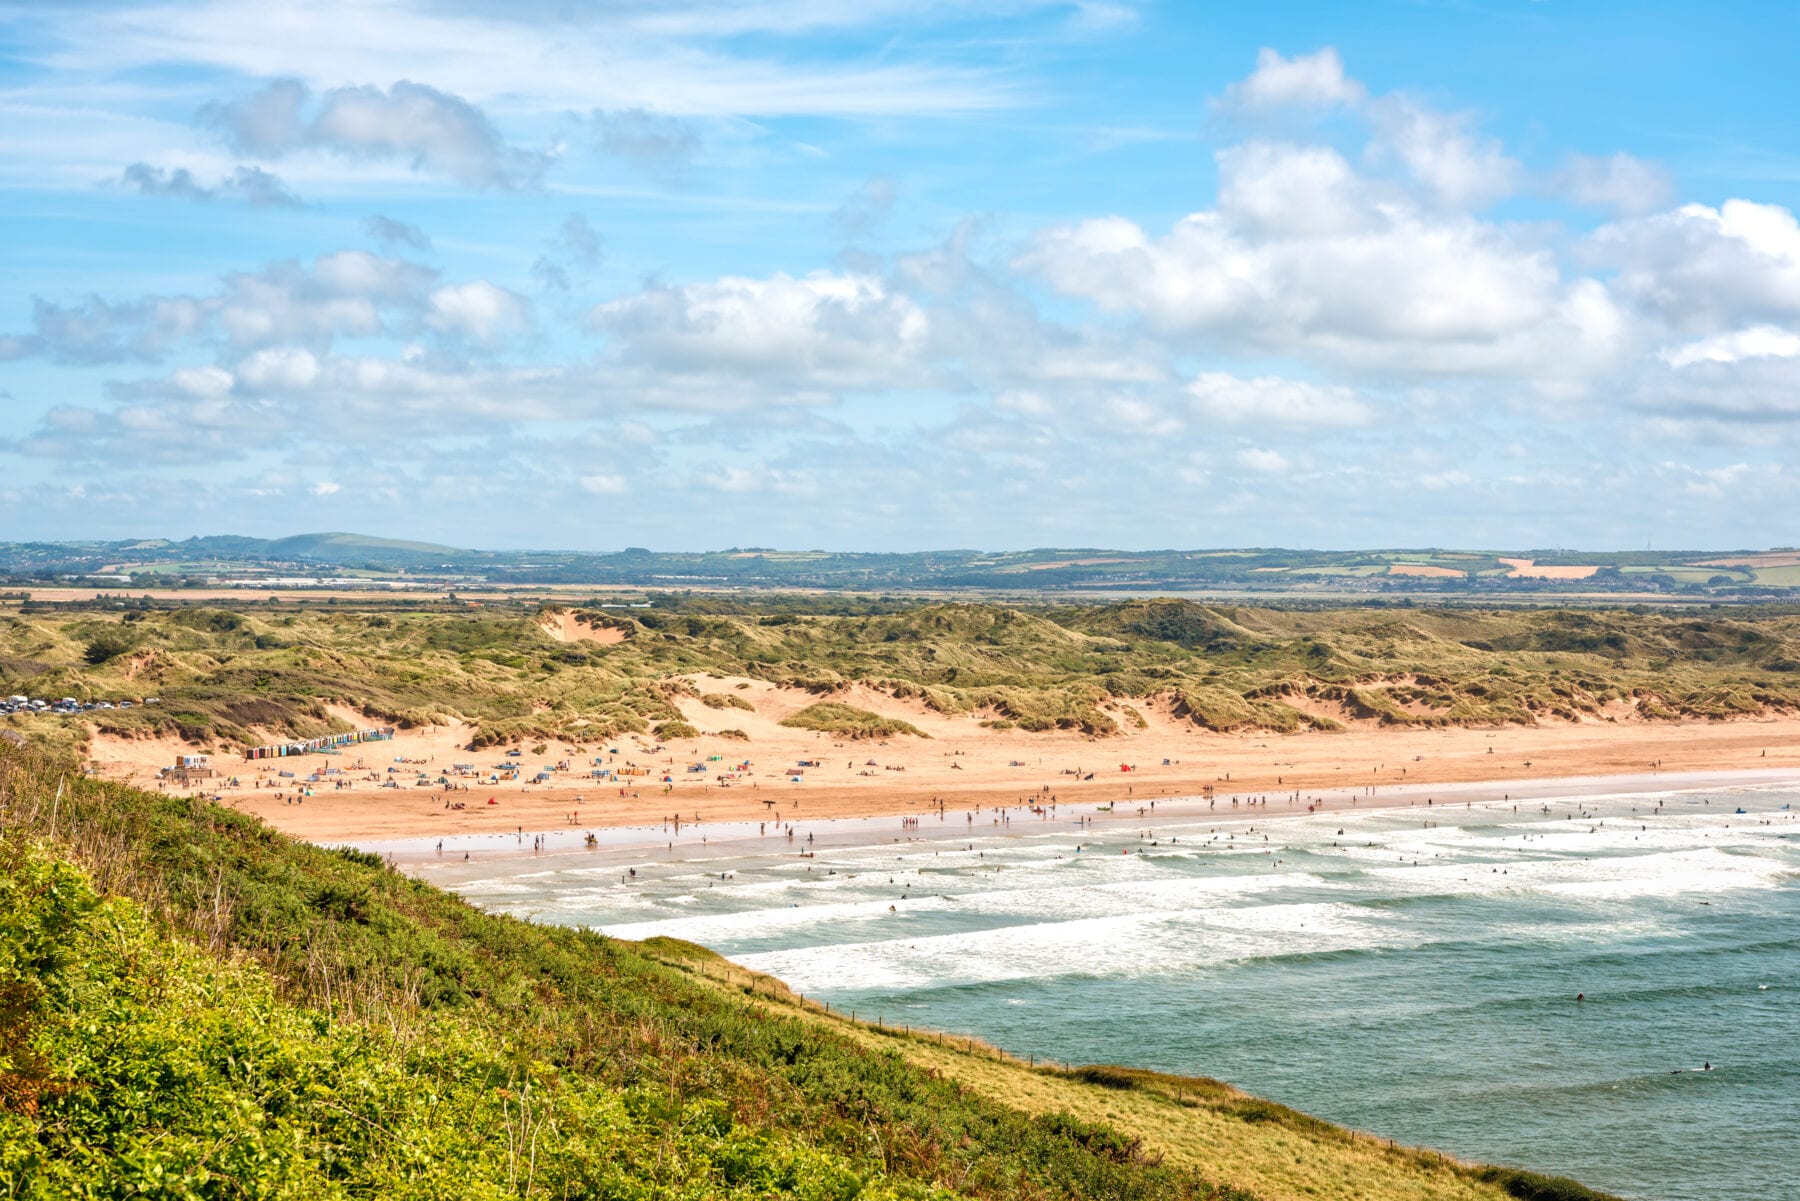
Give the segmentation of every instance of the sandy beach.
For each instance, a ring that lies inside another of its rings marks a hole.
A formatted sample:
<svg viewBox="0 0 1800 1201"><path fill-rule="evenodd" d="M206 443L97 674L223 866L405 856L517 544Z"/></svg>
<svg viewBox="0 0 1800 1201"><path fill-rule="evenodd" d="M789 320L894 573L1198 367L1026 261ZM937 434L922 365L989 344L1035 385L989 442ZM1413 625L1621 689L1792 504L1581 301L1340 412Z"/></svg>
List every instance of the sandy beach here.
<svg viewBox="0 0 1800 1201"><path fill-rule="evenodd" d="M759 681L698 679L701 691L735 696L753 708L711 708L693 697L679 705L702 737L661 743L646 733L578 746L563 742L469 751L470 729L454 724L400 731L394 739L322 754L246 762L239 748L210 748L217 777L194 787L160 783L157 770L198 749L174 739L126 740L96 736L90 754L97 773L155 789L206 793L298 837L326 843L656 824L677 815L688 823L820 820L976 809L1055 797L1061 803L1140 805L1162 797L1205 795L1355 795L1361 805L1414 800L1419 785L1731 772L1800 769L1800 718L1674 723L1606 719L1530 727L1426 728L1359 725L1332 732L1218 734L1199 729L1153 703L1116 701L1112 708L1125 732L1105 738L985 728L971 716L950 716L862 687L832 698L909 721L929 737L852 740L778 724L817 697ZM337 714L352 725L378 724L346 709ZM497 769L516 765L516 779Z"/></svg>

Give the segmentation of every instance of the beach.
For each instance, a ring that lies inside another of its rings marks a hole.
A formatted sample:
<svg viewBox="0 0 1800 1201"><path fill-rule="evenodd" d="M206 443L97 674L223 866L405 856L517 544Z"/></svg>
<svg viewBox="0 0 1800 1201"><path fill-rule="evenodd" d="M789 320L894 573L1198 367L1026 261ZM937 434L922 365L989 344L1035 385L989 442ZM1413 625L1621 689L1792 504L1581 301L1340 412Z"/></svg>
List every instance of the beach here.
<svg viewBox="0 0 1800 1201"><path fill-rule="evenodd" d="M646 733L580 745L562 742L467 750L472 728L450 724L398 731L393 740L344 748L341 753L246 762L237 748L211 748L215 778L167 790L207 794L297 837L324 843L366 843L504 833L660 826L679 816L683 827L912 816L1029 804L1145 806L1172 797L1263 797L1336 807L1415 803L1433 785L1486 783L1503 793L1508 782L1614 779L1636 789L1682 774L1800 771L1800 718L1787 715L1729 721L1655 722L1626 716L1531 726L1438 727L1349 722L1340 730L1287 734L1206 732L1154 702L1117 700L1110 705L1122 732L1104 737L991 729L969 715L946 715L859 685L832 699L909 722L924 735L855 740L779 724L819 697L757 680L706 679L702 690L741 698L744 707L709 708L697 697L676 698L682 714L703 736L661 742ZM199 749L178 740L95 737L89 754L96 773L157 789L157 772ZM341 708L333 714L357 729L382 723Z"/></svg>

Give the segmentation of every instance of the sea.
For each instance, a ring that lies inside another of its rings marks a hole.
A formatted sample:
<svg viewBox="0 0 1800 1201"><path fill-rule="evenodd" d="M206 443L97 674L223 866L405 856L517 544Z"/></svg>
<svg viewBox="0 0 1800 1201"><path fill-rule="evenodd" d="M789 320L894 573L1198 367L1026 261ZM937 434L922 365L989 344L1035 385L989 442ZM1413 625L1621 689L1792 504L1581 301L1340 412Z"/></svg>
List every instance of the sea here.
<svg viewBox="0 0 1800 1201"><path fill-rule="evenodd" d="M694 941L859 1017L977 1036L1019 1056L1054 1062L1123 1064L1215 1078L1341 1124L1470 1159L1563 1174L1624 1197L1661 1201L1793 1201L1800 1185L1800 781L1615 790L1598 780L1514 787L1440 787L1382 799L1305 797L1160 799L1158 807L1068 805L853 821L738 826L613 831L590 848L578 830L544 836L390 846L412 870L488 909L638 939L660 934Z"/></svg>

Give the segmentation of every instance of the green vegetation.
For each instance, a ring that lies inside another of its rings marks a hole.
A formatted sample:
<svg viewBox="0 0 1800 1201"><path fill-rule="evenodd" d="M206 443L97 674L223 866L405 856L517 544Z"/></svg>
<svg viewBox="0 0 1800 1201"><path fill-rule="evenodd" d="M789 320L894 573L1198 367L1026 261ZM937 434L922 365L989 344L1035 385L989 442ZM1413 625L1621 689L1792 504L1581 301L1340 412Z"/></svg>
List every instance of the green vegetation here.
<svg viewBox="0 0 1800 1201"><path fill-rule="evenodd" d="M0 1189L13 1197L442 1197L1155 1198L1499 1201L1508 1197L1590 1198L1578 1185L1450 1161L1343 1130L1212 1082L1113 1069L1029 1067L962 1040L851 1023L685 943L627 944L589 932L487 915L364 854L296 844L240 813L79 777L54 760L0 750Z"/></svg>
<svg viewBox="0 0 1800 1201"><path fill-rule="evenodd" d="M609 554L556 551L479 551L339 532L266 540L231 536L87 543L0 543L0 583L89 583L96 572L124 587L204 586L214 576L243 582L292 577L377 577L460 587L475 581L509 588L565 584L662 589L670 579L704 588L829 590L846 593L894 591L1042 596L1058 593L1222 590L1295 594L1387 593L1495 597L1579 593L1637 593L1752 599L1793 594L1795 581L1779 573L1800 562L1791 552L1611 551L1397 549L1329 552L1273 548L1125 551L1085 548L1046 548L1001 552L946 550L909 553L851 553L743 548L678 554L635 548ZM1596 569L1579 579L1521 577L1505 559L1531 560L1542 566Z"/></svg>
<svg viewBox="0 0 1800 1201"><path fill-rule="evenodd" d="M780 725L834 734L854 739L885 738L903 734L919 737L930 737L908 722L836 702L823 701L812 704L782 720Z"/></svg>
<svg viewBox="0 0 1800 1201"><path fill-rule="evenodd" d="M1392 725L1527 724L1577 718L1726 718L1800 709L1800 617L1790 608L1543 610L1400 607L1272 608L1159 600L1035 609L968 603L916 605L849 615L770 613L737 599L725 613L710 599L697 610L661 607L608 618L631 627L623 642L559 642L540 629L535 612L401 610L365 614L318 608L231 611L201 608L0 616L0 690L97 701L160 696L160 704L85 714L103 732L175 734L198 743L251 744L277 733L307 737L375 720L405 727L458 720L471 724L473 746L591 742L678 722L695 727L676 702L692 699L725 713L751 704L734 691L703 691L705 680L745 677L816 694L824 705L794 719L804 728L881 737L910 731L898 718L847 710L832 696L855 684L938 711L1032 731L1071 730L1102 737L1143 721L1139 705L1158 704L1206 729L1285 731L1367 721ZM80 721L18 715L0 721L73 748L86 734Z"/></svg>

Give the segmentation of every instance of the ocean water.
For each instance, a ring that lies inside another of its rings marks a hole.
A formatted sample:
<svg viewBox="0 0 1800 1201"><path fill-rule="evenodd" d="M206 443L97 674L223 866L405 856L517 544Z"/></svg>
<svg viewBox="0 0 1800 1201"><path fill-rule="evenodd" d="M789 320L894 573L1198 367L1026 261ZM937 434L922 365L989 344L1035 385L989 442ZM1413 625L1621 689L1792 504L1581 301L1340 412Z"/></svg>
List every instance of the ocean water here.
<svg viewBox="0 0 1800 1201"><path fill-rule="evenodd" d="M1758 786L1671 793L1469 802L1308 814L1281 804L1222 812L1164 802L1160 816L1095 815L1094 807L925 819L916 830L894 821L804 825L797 837L681 837L625 848L478 859L426 856L415 869L487 908L639 938L664 934L699 942L841 1008L898 1023L975 1034L1016 1054L1213 1076L1336 1122L1471 1158L1564 1173L1627 1197L1675 1201L1787 1201L1800 1193L1800 787Z"/></svg>

